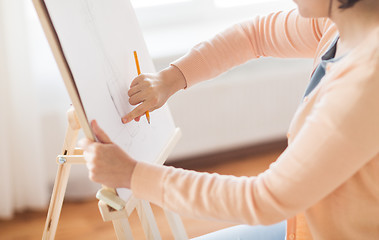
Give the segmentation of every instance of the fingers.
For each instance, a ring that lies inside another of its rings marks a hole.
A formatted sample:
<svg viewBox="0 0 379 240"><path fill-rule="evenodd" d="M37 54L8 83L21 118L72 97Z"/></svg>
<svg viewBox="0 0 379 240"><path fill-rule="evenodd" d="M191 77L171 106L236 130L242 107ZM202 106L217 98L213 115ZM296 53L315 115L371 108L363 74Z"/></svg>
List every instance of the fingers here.
<svg viewBox="0 0 379 240"><path fill-rule="evenodd" d="M136 105L146 100L147 97L153 94L152 89L152 83L145 79L143 79L137 83L136 84L131 86L128 92L129 100L130 104L132 105Z"/></svg>
<svg viewBox="0 0 379 240"><path fill-rule="evenodd" d="M134 119L139 118L143 115L144 115L146 111L149 111L148 106L149 105L145 102L144 102L138 106L132 111L124 117L122 118L122 122L125 124L130 122Z"/></svg>
<svg viewBox="0 0 379 240"><path fill-rule="evenodd" d="M131 97L136 94L142 91L140 90L143 90L144 86L144 85L145 84L139 84L132 87L133 86L131 86L128 92L128 96Z"/></svg>
<svg viewBox="0 0 379 240"><path fill-rule="evenodd" d="M93 120L91 123L92 128L98 140L102 143L112 143L112 142L108 136L98 125L96 120Z"/></svg>
<svg viewBox="0 0 379 240"><path fill-rule="evenodd" d="M89 146L94 142L92 141L87 138L85 138L81 139L78 143L78 146L84 150L84 151L88 150Z"/></svg>
<svg viewBox="0 0 379 240"><path fill-rule="evenodd" d="M132 88L144 81L147 77L147 75L145 74L141 74L137 76L132 82L130 86L130 88Z"/></svg>
<svg viewBox="0 0 379 240"><path fill-rule="evenodd" d="M141 74L133 80L133 81L128 92L129 100L130 105L136 105L141 104L128 114L122 117L121 121L125 124L130 122L134 119L135 121L139 121L141 117L148 111L152 111L162 106L169 96L166 85L164 85L158 74Z"/></svg>
<svg viewBox="0 0 379 240"><path fill-rule="evenodd" d="M143 92L141 91L137 93L136 94L129 98L129 103L132 105L136 105L140 103L145 102L149 96L149 93L145 91Z"/></svg>
<svg viewBox="0 0 379 240"><path fill-rule="evenodd" d="M78 146L84 150L83 155L86 162L86 165L89 170L90 175L90 179L93 180L91 175L93 175L93 171L95 168L95 162L94 164L96 153L99 151L98 148L99 143L94 142L86 138L82 138L78 143Z"/></svg>
<svg viewBox="0 0 379 240"><path fill-rule="evenodd" d="M91 123L92 128L96 136L101 143L112 143L110 139L106 133L101 129L95 119ZM92 150L93 146L97 143L87 138L82 138L82 139L78 141L78 146L84 150L85 151L87 151Z"/></svg>
<svg viewBox="0 0 379 240"><path fill-rule="evenodd" d="M89 177L92 181L97 182L110 187L125 187L130 188L131 177L137 161L134 160L118 146L114 144L105 144L97 142L93 142L88 146L88 150L84 151L83 155L86 161L86 165L89 171Z"/></svg>
<svg viewBox="0 0 379 240"><path fill-rule="evenodd" d="M132 88L136 86L143 78L142 79L142 75L140 75L136 77L132 82L130 86L130 88Z"/></svg>

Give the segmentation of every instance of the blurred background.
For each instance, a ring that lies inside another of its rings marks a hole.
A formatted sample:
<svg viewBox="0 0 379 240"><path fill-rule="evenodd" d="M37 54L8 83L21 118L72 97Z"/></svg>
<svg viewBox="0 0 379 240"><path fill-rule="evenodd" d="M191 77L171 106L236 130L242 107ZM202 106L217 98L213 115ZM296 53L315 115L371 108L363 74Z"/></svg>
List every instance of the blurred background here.
<svg viewBox="0 0 379 240"><path fill-rule="evenodd" d="M70 100L32 4L31 0L0 0L0 193L0 219L11 219L13 215L26 209L38 210L47 208L57 168L55 158L60 153L67 124L66 112L70 105ZM312 60L298 59L285 60L281 59L266 58L251 61L216 78L187 90L181 91L168 101L176 125L182 129L183 137L169 159L170 163L190 161L212 155L284 140L289 123L307 84L312 64ZM236 23L275 11L292 9L296 6L289 0L132 0L149 50L157 70L167 67L169 63L186 53L192 46L211 37L223 29ZM81 200L93 197L99 186L88 181L86 167L76 165L72 170L65 199Z"/></svg>

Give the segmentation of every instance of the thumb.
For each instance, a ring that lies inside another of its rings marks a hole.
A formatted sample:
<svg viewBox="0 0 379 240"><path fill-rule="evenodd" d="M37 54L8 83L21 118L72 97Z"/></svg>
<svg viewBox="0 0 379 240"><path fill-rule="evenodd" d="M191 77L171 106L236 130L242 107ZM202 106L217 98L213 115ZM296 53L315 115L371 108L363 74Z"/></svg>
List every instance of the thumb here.
<svg viewBox="0 0 379 240"><path fill-rule="evenodd" d="M99 126L96 120L93 120L91 123L92 128L94 132L94 133L99 141L99 142L104 143L112 143L112 142L108 136Z"/></svg>

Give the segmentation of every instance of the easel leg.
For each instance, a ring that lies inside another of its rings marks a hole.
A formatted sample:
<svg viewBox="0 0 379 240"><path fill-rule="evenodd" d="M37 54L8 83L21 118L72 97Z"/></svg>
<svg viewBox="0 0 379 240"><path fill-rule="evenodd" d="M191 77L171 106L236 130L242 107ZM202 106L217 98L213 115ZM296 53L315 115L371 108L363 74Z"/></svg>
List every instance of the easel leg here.
<svg viewBox="0 0 379 240"><path fill-rule="evenodd" d="M133 240L132 231L129 223L128 218L121 218L123 219L112 220L113 225L116 233L117 237L118 240Z"/></svg>
<svg viewBox="0 0 379 240"><path fill-rule="evenodd" d="M60 163L58 167L57 174L54 185L52 196L50 202L47 219L46 220L42 239L47 240L54 239L56 233L58 222L60 215L67 184L71 167L71 164ZM73 107L68 111L69 125L67 129L64 143L62 153L64 155L73 154L77 139L80 125L77 119Z"/></svg>
<svg viewBox="0 0 379 240"><path fill-rule="evenodd" d="M181 219L179 215L175 213L168 210L164 210L166 217L167 220L171 229L175 240L183 240L188 239L188 237Z"/></svg>
<svg viewBox="0 0 379 240"><path fill-rule="evenodd" d="M137 207L136 207L138 215L140 219L147 240L160 240L161 238L155 218L150 205L147 201L143 200L139 200Z"/></svg>
<svg viewBox="0 0 379 240"><path fill-rule="evenodd" d="M71 165L69 164L58 165L57 175L55 181L53 192L50 203L49 208L42 239L47 240L54 239L56 233L58 222L60 215L67 184L69 176Z"/></svg>

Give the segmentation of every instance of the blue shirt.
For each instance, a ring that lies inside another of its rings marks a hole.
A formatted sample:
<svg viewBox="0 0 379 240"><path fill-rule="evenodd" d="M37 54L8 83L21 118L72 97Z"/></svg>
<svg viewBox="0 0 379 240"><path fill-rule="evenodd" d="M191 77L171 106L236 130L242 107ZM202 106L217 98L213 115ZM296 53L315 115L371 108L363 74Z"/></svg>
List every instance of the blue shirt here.
<svg viewBox="0 0 379 240"><path fill-rule="evenodd" d="M327 63L334 62L335 62L341 59L342 57L335 58L337 47L337 43L339 39L339 35L333 42L329 48L326 52L322 57L322 61L320 63L316 68L311 77L310 83L309 84L305 92L304 97L308 96L314 89L325 75L326 71L325 71Z"/></svg>

